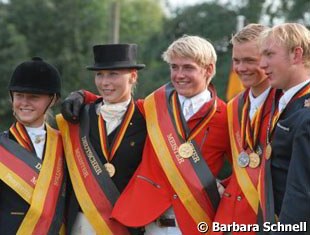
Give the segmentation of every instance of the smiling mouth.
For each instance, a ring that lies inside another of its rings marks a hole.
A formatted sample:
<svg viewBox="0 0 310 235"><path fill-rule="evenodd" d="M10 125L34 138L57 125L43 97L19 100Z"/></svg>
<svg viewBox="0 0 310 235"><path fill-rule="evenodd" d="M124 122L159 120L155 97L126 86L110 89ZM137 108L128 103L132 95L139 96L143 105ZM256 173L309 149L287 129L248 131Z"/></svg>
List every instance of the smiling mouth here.
<svg viewBox="0 0 310 235"><path fill-rule="evenodd" d="M104 90L102 90L102 94L105 95L112 95L110 94L114 93L115 90L112 90L108 89L110 90L106 89Z"/></svg>
<svg viewBox="0 0 310 235"><path fill-rule="evenodd" d="M31 109L26 109L20 108L22 109L18 109L22 112L27 112L28 113L34 111Z"/></svg>
<svg viewBox="0 0 310 235"><path fill-rule="evenodd" d="M180 82L176 82L176 84L181 86L184 85L188 85L189 83L190 82L182 81L178 81Z"/></svg>

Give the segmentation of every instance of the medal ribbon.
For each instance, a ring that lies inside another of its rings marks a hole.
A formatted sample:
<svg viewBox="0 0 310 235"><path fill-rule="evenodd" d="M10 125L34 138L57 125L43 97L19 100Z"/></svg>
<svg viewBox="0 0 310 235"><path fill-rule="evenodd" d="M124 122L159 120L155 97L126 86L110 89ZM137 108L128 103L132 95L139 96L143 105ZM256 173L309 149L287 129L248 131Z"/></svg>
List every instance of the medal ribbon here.
<svg viewBox="0 0 310 235"><path fill-rule="evenodd" d="M258 145L260 137L262 122L265 112L267 102L264 102L258 109L251 120L250 121L249 115L250 103L249 94L250 90L248 90L244 95L245 102L243 107L242 109L241 124L242 122L241 129L241 135L243 139L243 148L246 150L248 146L249 148L252 152L256 152L256 149ZM273 94L270 90L265 100L269 100L270 98Z"/></svg>
<svg viewBox="0 0 310 235"><path fill-rule="evenodd" d="M243 99L242 95L236 96L233 100L228 103L227 107L228 121L230 141L232 153L233 165L237 180L249 204L254 212L257 213L258 203L258 197L256 187L252 180L252 178L247 170L245 170L249 167L243 168L238 165L238 158L240 153L244 151L243 146L243 140L241 134L241 128L238 116L238 112L239 100ZM250 170L256 170L255 168Z"/></svg>
<svg viewBox="0 0 310 235"><path fill-rule="evenodd" d="M246 101L248 98L248 91L245 92L236 97L230 102L228 103L227 107L229 130L230 141L231 145L233 160L233 167L236 174L237 180L249 204L253 210L257 215L258 211L259 198L258 193L258 183L259 173L261 168L263 164L263 158L260 167L253 168L247 167L240 167L238 164L238 158L241 152L245 152L244 146L244 142L249 140L245 138L246 132L244 127L245 123L240 120L244 120L246 116L248 117L248 105ZM268 123L272 101L271 97L274 97L275 90L271 89L264 103L260 108L260 111L257 111L256 122L259 120L258 124L254 124L254 130L256 127L258 137L256 137L255 144L260 145L263 150L265 146L264 143L265 138L264 131ZM255 146L254 144L251 146Z"/></svg>
<svg viewBox="0 0 310 235"><path fill-rule="evenodd" d="M68 168L74 191L83 212L98 235L99 234L113 235L114 234L125 235L129 234L128 230L123 226L114 220L109 219L115 202L119 198L119 193L114 183L108 174L89 140L89 107L87 104L84 108L80 116L81 120L79 125L75 125L68 122L60 115L56 115L56 120L63 137L65 152Z"/></svg>
<svg viewBox="0 0 310 235"><path fill-rule="evenodd" d="M100 139L101 148L103 152L104 157L106 158L107 162L110 162L113 158L116 152L119 147L124 136L128 126L132 118L133 114L135 110L135 105L133 99L131 99L131 101L128 106L127 110L123 119L121 123L115 138L114 139L110 148L109 148L108 144L107 133L104 121L101 115L99 113L98 119L98 123Z"/></svg>
<svg viewBox="0 0 310 235"><path fill-rule="evenodd" d="M15 142L5 137L1 137L0 145L1 158L0 165L1 179L25 200L30 206L19 228L17 234L58 234L61 228L64 211L65 189L65 184L64 159L61 138L57 131L46 125L47 131L47 141L43 164L41 169L41 160L36 157L24 148Z"/></svg>
<svg viewBox="0 0 310 235"><path fill-rule="evenodd" d="M267 151L269 151L270 145L270 140L274 127L280 116L280 114L278 111L278 101L282 94L282 90L276 90L273 96L272 101L272 106L268 122L266 135L265 146L262 157L261 171L259 175L258 188L259 204L259 208L258 223L262 226L265 221L271 222L271 223L275 222L274 218L275 216L273 198L273 188L271 180L272 178L270 168L271 161L270 160Z"/></svg>
<svg viewBox="0 0 310 235"><path fill-rule="evenodd" d="M31 152L34 152L35 154L35 150L31 140L25 128L21 123L17 122L15 122L10 128L9 130L19 144L24 148Z"/></svg>
<svg viewBox="0 0 310 235"><path fill-rule="evenodd" d="M195 138L196 135L201 132L201 131L209 122L211 120L217 109L216 92L212 84L209 87L211 93L211 97L210 106L207 110L206 113L202 119L190 130L188 130L187 125L185 120L181 118L183 115L179 107L180 107L177 96L177 92L173 92L171 100L172 111L174 118L177 131L182 138L187 141L190 141Z"/></svg>

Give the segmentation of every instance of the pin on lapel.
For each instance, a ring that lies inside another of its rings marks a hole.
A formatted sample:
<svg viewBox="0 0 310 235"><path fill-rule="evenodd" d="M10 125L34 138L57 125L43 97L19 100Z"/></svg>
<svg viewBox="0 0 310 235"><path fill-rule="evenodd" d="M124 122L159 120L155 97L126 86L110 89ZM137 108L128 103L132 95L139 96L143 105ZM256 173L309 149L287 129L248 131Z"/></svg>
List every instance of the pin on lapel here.
<svg viewBox="0 0 310 235"><path fill-rule="evenodd" d="M309 98L305 100L304 103L304 107L309 108L310 106L310 98Z"/></svg>
<svg viewBox="0 0 310 235"><path fill-rule="evenodd" d="M38 135L35 137L35 141L34 139L35 144L39 144L40 142L44 141L45 138L44 135Z"/></svg>

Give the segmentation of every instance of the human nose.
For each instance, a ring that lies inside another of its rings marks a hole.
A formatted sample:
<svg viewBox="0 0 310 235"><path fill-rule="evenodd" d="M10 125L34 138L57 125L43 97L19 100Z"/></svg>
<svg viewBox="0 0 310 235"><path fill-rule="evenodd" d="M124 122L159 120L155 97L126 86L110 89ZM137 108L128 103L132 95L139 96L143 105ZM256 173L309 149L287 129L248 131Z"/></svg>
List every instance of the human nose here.
<svg viewBox="0 0 310 235"><path fill-rule="evenodd" d="M106 86L110 84L111 80L109 76L105 75L101 75L98 80L99 80L99 84L103 85L101 86Z"/></svg>
<svg viewBox="0 0 310 235"><path fill-rule="evenodd" d="M179 68L172 68L171 71L171 75L174 77L178 77L176 78L183 77L184 77L184 71L181 67Z"/></svg>
<svg viewBox="0 0 310 235"><path fill-rule="evenodd" d="M30 100L27 96L23 95L18 95L20 96L16 96L14 99L18 102L23 105L26 105L30 103Z"/></svg>

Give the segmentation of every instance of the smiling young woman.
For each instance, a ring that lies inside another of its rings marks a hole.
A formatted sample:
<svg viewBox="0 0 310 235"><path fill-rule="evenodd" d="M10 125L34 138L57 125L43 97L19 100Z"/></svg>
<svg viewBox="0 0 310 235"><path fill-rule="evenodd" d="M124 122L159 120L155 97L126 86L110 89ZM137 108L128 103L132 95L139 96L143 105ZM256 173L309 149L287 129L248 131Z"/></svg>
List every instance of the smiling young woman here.
<svg viewBox="0 0 310 235"><path fill-rule="evenodd" d="M61 117L57 116L57 122L64 137L64 142L69 171L73 188L69 190L71 206L70 221L69 227L73 234L131 234L138 235L144 232L139 228L127 228L114 220L111 220L110 215L114 204L125 187L141 161L146 132L145 120L141 111L143 102L133 100L132 93L138 78L138 70L144 68L145 64L136 64L137 44L107 44L93 46L95 64L86 68L94 72L94 79L99 95L93 97L92 102L82 106L81 111L77 112L79 123L73 124ZM70 96L63 102L76 102L79 100ZM63 113L64 117L69 117ZM88 178L84 179L86 174Z"/></svg>
<svg viewBox="0 0 310 235"><path fill-rule="evenodd" d="M13 114L16 120L8 130L0 134L0 169L2 174L0 184L0 222L1 234L62 234L63 230L66 175L64 169L64 161L63 148L60 133L49 125L45 120L45 115L49 108L53 106L60 96L61 85L59 73L55 67L49 64L38 57L34 57L32 60L24 62L17 66L13 73L9 83L9 89L12 102Z"/></svg>

